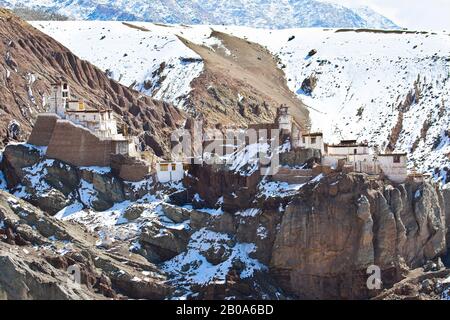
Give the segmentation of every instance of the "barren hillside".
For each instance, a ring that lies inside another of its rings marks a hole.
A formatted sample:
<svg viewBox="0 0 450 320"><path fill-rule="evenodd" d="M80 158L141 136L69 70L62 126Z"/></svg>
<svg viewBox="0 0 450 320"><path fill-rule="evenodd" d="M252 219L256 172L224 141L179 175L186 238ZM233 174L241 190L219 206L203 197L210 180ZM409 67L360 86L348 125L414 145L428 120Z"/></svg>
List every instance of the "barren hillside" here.
<svg viewBox="0 0 450 320"><path fill-rule="evenodd" d="M0 137L3 145L9 140L24 140L31 129L36 112L43 111L44 99L49 93L50 84L58 77L62 76L67 79L75 96L85 99L93 107L107 106L112 108L117 114L122 115L136 134L147 133L142 135L144 143L153 149L156 154L161 155L168 153L168 136L184 119L183 113L169 103L154 100L122 85L106 76L102 71L88 62L80 59L64 46L15 16L6 10L0 8L0 51L2 58L0 62L1 67L0 78Z"/></svg>
<svg viewBox="0 0 450 320"><path fill-rule="evenodd" d="M202 57L204 64L204 71L191 84L192 90L187 100L186 107L204 115L208 122L227 124L242 124L253 122L272 121L276 107L282 104L288 105L298 122L306 127L308 123L308 112L302 102L288 89L283 71L277 67L277 61L271 53L258 44L219 32L213 32L209 37L218 42L210 47L196 44L185 39L181 39L187 46Z"/></svg>

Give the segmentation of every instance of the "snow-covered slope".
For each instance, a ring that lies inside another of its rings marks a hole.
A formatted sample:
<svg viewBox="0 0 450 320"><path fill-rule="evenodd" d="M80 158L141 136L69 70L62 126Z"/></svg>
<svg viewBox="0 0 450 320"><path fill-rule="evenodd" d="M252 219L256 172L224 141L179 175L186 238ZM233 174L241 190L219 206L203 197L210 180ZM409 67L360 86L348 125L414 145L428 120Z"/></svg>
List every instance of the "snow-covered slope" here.
<svg viewBox="0 0 450 320"><path fill-rule="evenodd" d="M448 173L442 169L450 166L450 100L450 43L449 34L437 34L432 32L402 33L369 32L346 30L334 30L302 29L266 32L245 28L226 28L228 32L265 45L280 57L282 63L285 67L289 87L310 107L313 129L323 130L327 140L335 141L342 138L356 137L360 140L367 140L384 151L390 141L396 151L404 151L410 153L410 168L434 173L444 178ZM316 79L316 88L309 94L302 90L302 84L305 79L311 76ZM308 55L312 48L318 52L312 56Z"/></svg>
<svg viewBox="0 0 450 320"><path fill-rule="evenodd" d="M114 76L127 85L137 81L137 89L147 79L162 62L178 61L171 74L162 81L162 87L185 88L174 95L160 91L159 97L182 104L183 97L189 90L189 82L201 72L201 61L186 63L179 57L196 57L195 53L186 49L176 35L214 48L218 40L209 37L212 29L235 35L263 45L280 58L280 66L285 72L289 87L309 106L314 130L323 130L327 141L332 142L344 138L356 137L360 140L367 140L384 151L389 143L394 150L410 152L410 168L435 173L442 177L446 177L445 167L449 167L450 139L449 135L450 115L450 34L427 32L386 32L358 30L312 29L265 30L242 27L209 26L160 26L149 23L134 23L149 30L145 32L125 26L118 22L34 22L35 26L54 37L79 55L104 69L114 70ZM302 89L302 83L309 77L315 79L316 86L310 93ZM163 47L164 42L170 42L166 52L154 50L152 46ZM119 74L128 74L127 78L118 78ZM311 56L307 55L313 49L318 52ZM132 63L125 63L125 58L132 59Z"/></svg>
<svg viewBox="0 0 450 320"><path fill-rule="evenodd" d="M110 20L145 21L165 23L208 24L241 25L256 27L274 28L305 27L333 27L398 28L392 21L370 10L362 12L339 5L317 0L191 0L97 0L33 0L29 1L17 0L2 0L2 5L8 7L20 6L20 5L51 12L55 12L81 20Z"/></svg>
<svg viewBox="0 0 450 320"><path fill-rule="evenodd" d="M67 21L59 23L49 22L34 23L34 26L55 38L83 59L90 61L103 70L112 78L127 86L131 86L140 91L159 99L163 99L173 102L176 106L181 106L180 99L190 91L190 82L199 75L203 67L203 63L198 55L183 44L173 32L168 32L167 27L152 25L151 32L143 28L136 28L131 24L123 24L119 22L92 22Z"/></svg>

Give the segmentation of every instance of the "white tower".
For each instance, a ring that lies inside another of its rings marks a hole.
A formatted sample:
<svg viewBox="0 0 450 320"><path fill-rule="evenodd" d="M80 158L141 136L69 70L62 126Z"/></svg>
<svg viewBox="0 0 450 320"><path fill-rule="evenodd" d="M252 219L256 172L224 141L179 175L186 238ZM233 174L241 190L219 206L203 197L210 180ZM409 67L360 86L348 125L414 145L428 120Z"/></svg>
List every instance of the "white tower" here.
<svg viewBox="0 0 450 320"><path fill-rule="evenodd" d="M291 131L292 125L292 117L289 112L289 108L285 105L281 105L277 110L277 120L279 129L288 133L292 132Z"/></svg>
<svg viewBox="0 0 450 320"><path fill-rule="evenodd" d="M70 92L69 87L67 83L62 81L58 81L54 83L53 82L51 90L51 94L49 98L49 113L55 113L61 117L65 119L65 112L68 101L70 97Z"/></svg>

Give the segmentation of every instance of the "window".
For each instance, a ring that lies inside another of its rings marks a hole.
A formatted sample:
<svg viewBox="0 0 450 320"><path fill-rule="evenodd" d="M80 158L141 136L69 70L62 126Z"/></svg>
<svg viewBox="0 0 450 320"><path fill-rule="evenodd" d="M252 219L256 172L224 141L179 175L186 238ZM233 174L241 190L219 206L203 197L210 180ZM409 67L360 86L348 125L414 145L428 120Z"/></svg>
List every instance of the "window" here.
<svg viewBox="0 0 450 320"><path fill-rule="evenodd" d="M401 158L400 155L394 155L393 162L396 163L400 163Z"/></svg>
<svg viewBox="0 0 450 320"><path fill-rule="evenodd" d="M162 164L158 165L160 166L160 171L164 172L168 171L168 164Z"/></svg>
<svg viewBox="0 0 450 320"><path fill-rule="evenodd" d="M316 137L311 137L311 144L316 144Z"/></svg>
<svg viewBox="0 0 450 320"><path fill-rule="evenodd" d="M62 92L62 97L67 98L68 97L68 93L66 92Z"/></svg>
<svg viewBox="0 0 450 320"><path fill-rule="evenodd" d="M357 149L354 149L354 155L358 154L357 153Z"/></svg>
<svg viewBox="0 0 450 320"><path fill-rule="evenodd" d="M302 137L302 141L304 145L306 142L305 137Z"/></svg>
<svg viewBox="0 0 450 320"><path fill-rule="evenodd" d="M172 163L174 164L171 164L171 170L174 171L176 170L176 164Z"/></svg>
<svg viewBox="0 0 450 320"><path fill-rule="evenodd" d="M66 83L63 84L63 89L66 90L67 90L68 86L68 84Z"/></svg>
<svg viewBox="0 0 450 320"><path fill-rule="evenodd" d="M186 171L189 169L189 164L185 163L183 163L183 170Z"/></svg>

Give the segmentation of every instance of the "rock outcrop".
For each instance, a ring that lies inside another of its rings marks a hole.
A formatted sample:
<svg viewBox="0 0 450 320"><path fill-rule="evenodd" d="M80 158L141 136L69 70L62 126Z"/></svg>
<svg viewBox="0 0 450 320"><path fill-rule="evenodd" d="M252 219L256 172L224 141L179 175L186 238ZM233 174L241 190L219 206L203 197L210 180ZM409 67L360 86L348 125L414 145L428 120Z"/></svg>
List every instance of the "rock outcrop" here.
<svg viewBox="0 0 450 320"><path fill-rule="evenodd" d="M411 269L426 268L439 272L445 270L439 259L448 264L449 193L430 182L409 181L399 184L357 173L322 172L310 181L302 184L290 184L262 175L257 171L246 177L221 166L193 166L183 184L162 185L148 181L136 184L129 184L116 177L108 168L74 167L59 161L45 158L45 150L26 144L8 145L3 154L2 167L10 191L42 209L45 213L3 192L4 204L0 203L0 240L15 248L41 247L46 248L56 240L62 251L66 243L77 243L75 247L92 252L80 261L86 271L86 283L93 289L68 298L96 298L115 297L217 299L229 297L248 299L280 299L289 298L312 299L365 299L373 297L393 298L403 290L419 297L438 297L441 293L438 280L424 285L421 280L412 284L413 289L396 289L395 284L410 276ZM22 252L18 250L16 255L4 255L5 270L31 270L23 285L37 288L48 279L46 270L31 272L33 261L47 261L49 270L71 266L72 253L60 257L55 250L37 256L31 255L23 259L25 265L20 264ZM379 267L382 285L380 289L372 290L367 287L368 267ZM160 273L153 284L134 280L135 267ZM86 225L89 232L81 236L69 222L73 205L78 212L72 221ZM25 295L8 288L9 297L40 298L39 293ZM64 208L58 215L64 222L49 217ZM60 297L58 286L50 297ZM55 278L65 274L54 270ZM135 260L129 262L130 250ZM94 253L101 258L92 259ZM104 274L96 272L99 267Z"/></svg>
<svg viewBox="0 0 450 320"><path fill-rule="evenodd" d="M324 178L319 182L303 189L286 208L274 243L270 265L272 272L285 290L301 298L366 298L374 295L377 291L370 291L366 285L368 266L377 265L381 270L384 288L389 287L401 279L405 268L417 268L429 260L435 259L446 252L446 243L445 208L441 192L434 186L428 183L407 183L403 185L395 185L367 181L363 175L354 174L333 176Z"/></svg>
<svg viewBox="0 0 450 320"><path fill-rule="evenodd" d="M164 282L165 276L154 266L137 255L131 254L124 258L98 250L95 245L96 239L81 226L62 222L47 215L35 207L3 191L0 191L0 270L0 297L4 299L103 299L114 298L161 299L168 295L172 289Z"/></svg>
<svg viewBox="0 0 450 320"><path fill-rule="evenodd" d="M100 211L108 209L115 203L123 201L127 198L132 200L135 195L125 190L126 183L112 174L108 168L84 167L76 167L55 159L49 159L45 157L45 150L28 144L13 144L6 147L4 151L1 166L5 175L9 188L46 212L54 214L69 205L77 201L87 206Z"/></svg>

